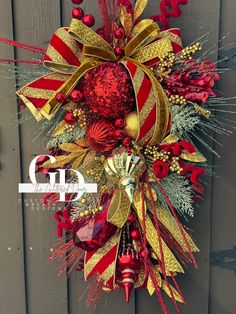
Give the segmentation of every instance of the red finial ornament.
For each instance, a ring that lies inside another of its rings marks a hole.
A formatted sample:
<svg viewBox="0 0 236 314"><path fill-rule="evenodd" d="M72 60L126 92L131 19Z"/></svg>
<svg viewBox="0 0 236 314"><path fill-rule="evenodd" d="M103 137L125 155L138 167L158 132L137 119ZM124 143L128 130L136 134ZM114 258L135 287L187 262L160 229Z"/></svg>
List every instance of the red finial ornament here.
<svg viewBox="0 0 236 314"><path fill-rule="evenodd" d="M119 270L121 271L121 279L125 294L125 299L126 303L129 303L132 289L133 289L135 281L136 273L138 270L140 266L140 262L136 253L130 244L122 253L120 257L118 259Z"/></svg>
<svg viewBox="0 0 236 314"><path fill-rule="evenodd" d="M134 223L137 219L137 217L135 213L133 212L132 211L129 217L128 216L128 221L130 224Z"/></svg>

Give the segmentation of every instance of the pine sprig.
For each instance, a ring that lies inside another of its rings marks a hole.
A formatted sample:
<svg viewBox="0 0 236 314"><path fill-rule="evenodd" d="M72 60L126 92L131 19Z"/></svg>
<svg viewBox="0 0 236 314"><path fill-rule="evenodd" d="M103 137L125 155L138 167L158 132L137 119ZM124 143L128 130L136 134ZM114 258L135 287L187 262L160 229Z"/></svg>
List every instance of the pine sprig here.
<svg viewBox="0 0 236 314"><path fill-rule="evenodd" d="M194 215L194 212L191 186L187 180L180 176L175 174L173 174L163 179L161 183L169 198L173 207L182 215L187 215L191 217L195 216ZM153 187L157 193L159 202L165 209L169 210L166 200L162 193L156 185L153 185Z"/></svg>

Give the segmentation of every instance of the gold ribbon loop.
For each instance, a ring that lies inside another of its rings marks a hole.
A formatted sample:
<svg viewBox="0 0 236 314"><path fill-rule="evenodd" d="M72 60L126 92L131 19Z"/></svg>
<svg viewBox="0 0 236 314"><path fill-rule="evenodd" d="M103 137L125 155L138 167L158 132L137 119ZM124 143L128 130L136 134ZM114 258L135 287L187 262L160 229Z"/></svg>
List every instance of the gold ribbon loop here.
<svg viewBox="0 0 236 314"><path fill-rule="evenodd" d="M112 51L102 48L98 47L90 46L87 46L87 45L83 47L83 52L84 56L88 57L92 57L97 58L101 60L110 61L117 61L117 59L115 55Z"/></svg>
<svg viewBox="0 0 236 314"><path fill-rule="evenodd" d="M136 52L134 56L133 56L135 60L141 63L144 63L149 61L152 60L154 55L159 58L160 58L164 57L167 53L173 51L173 49L171 43L168 38L164 38L159 40L158 40L146 46L141 48Z"/></svg>
<svg viewBox="0 0 236 314"><path fill-rule="evenodd" d="M75 66L63 64L58 63L50 61L44 61L44 66L48 69L54 72L65 74L71 74L75 73L75 72L78 68L79 67Z"/></svg>
<svg viewBox="0 0 236 314"><path fill-rule="evenodd" d="M69 34L75 38L76 40L84 45L90 45L88 46L98 47L110 50L112 50L112 49L108 42L103 39L103 38L90 28L84 25L81 21L73 18L69 28Z"/></svg>
<svg viewBox="0 0 236 314"><path fill-rule="evenodd" d="M160 30L157 24L153 23L142 29L130 42L129 41L125 48L125 55L128 57L133 55L143 44L147 43L147 40L151 38L152 38L153 41L155 37L153 36L157 36L159 34Z"/></svg>

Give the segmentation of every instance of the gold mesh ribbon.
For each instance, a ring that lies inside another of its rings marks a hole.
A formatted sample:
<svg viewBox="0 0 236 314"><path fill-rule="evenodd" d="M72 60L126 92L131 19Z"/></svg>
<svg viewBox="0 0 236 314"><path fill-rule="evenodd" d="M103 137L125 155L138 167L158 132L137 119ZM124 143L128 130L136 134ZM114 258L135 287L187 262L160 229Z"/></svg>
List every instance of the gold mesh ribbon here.
<svg viewBox="0 0 236 314"><path fill-rule="evenodd" d="M129 216L131 208L131 204L128 197L126 193L123 189L120 188L116 188L109 207L108 217L107 220L108 221L113 224L120 228L122 228L126 222Z"/></svg>
<svg viewBox="0 0 236 314"><path fill-rule="evenodd" d="M147 241L151 246L158 259L161 259L160 245L159 244L157 233L158 232L153 224L151 219L149 216L148 212L147 212L145 217L143 218L142 211L142 194L139 188L137 188L135 192L134 199L134 206L138 216L138 218L140 221L140 225L143 226L143 220L144 218L145 220ZM167 274L170 274L171 272L176 273L174 272L184 273L184 271L182 267L172 252L166 244L162 238L161 241L164 257L166 268Z"/></svg>

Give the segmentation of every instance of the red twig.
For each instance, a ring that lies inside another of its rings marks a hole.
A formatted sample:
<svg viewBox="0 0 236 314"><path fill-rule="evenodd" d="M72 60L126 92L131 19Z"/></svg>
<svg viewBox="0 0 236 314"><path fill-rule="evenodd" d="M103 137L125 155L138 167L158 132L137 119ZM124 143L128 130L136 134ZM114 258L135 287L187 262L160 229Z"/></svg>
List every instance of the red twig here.
<svg viewBox="0 0 236 314"><path fill-rule="evenodd" d="M168 314L168 311L163 299L160 288L154 273L152 268L150 264L148 262L148 269L150 276L151 279L153 283L157 297L158 297L162 310L164 314Z"/></svg>
<svg viewBox="0 0 236 314"><path fill-rule="evenodd" d="M145 208L145 197L144 186L144 182L142 182L141 187L142 205L142 215L143 239L143 244L145 252L144 264L145 270L145 278L147 275L147 263L148 259L147 250L147 245L146 230L146 226L145 215L146 217Z"/></svg>
<svg viewBox="0 0 236 314"><path fill-rule="evenodd" d="M183 295L181 290L172 272L171 271L171 276L177 290L184 304L186 305L186 302Z"/></svg>

